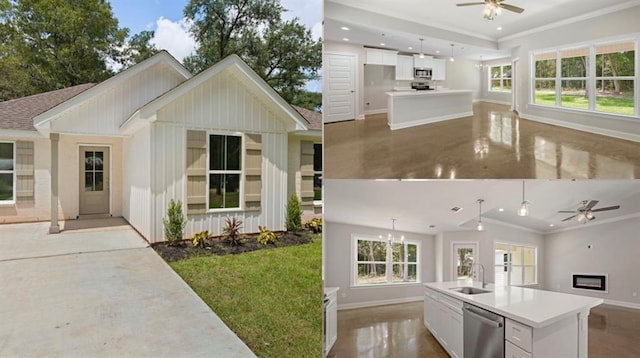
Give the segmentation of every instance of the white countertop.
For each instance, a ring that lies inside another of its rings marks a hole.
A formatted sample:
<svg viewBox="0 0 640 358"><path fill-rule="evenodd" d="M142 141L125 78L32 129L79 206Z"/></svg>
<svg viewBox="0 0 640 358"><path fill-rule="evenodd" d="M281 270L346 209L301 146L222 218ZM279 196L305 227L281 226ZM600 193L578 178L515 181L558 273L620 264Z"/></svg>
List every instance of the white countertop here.
<svg viewBox="0 0 640 358"><path fill-rule="evenodd" d="M324 290L324 294L327 296L329 296L335 293L339 290L339 287L325 287Z"/></svg>
<svg viewBox="0 0 640 358"><path fill-rule="evenodd" d="M501 287L495 287L489 283L485 289L493 292L481 294L469 295L450 290L451 288L467 286L482 288L482 284L478 282L462 281L450 281L448 282L440 282L424 283L426 287L456 298L535 328L541 328L583 311L588 310L602 303L602 299L588 297L513 286Z"/></svg>
<svg viewBox="0 0 640 358"><path fill-rule="evenodd" d="M386 92L387 95L393 97L398 97L419 96L425 96L427 95L432 96L437 95L454 94L471 93L471 90L458 90L444 89L442 90L431 90L409 91L400 91Z"/></svg>

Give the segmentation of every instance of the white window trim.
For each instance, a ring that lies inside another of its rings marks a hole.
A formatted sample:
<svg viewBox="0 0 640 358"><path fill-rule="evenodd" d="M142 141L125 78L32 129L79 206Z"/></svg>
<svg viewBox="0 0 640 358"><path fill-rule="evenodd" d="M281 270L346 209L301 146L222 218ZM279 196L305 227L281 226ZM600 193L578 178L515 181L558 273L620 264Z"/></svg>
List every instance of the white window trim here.
<svg viewBox="0 0 640 358"><path fill-rule="evenodd" d="M16 189L17 185L16 164L16 141L8 141L2 140L0 143L7 143L12 144L13 148L13 170L0 170L0 174L12 174L12 182L13 180L12 187L13 192L12 195L13 200L0 200L0 205L14 205L16 202Z"/></svg>
<svg viewBox="0 0 640 358"><path fill-rule="evenodd" d="M538 253L539 247L533 244L503 241L494 241L493 254L495 260L496 245L506 245L510 247L510 248L515 246L523 248L531 248L535 250L534 265L515 265L515 266L524 268L534 266L535 282L528 284L517 285L517 287L531 287L539 285L539 273ZM509 268L506 272L506 286L511 286L511 269L513 265L510 262L507 267ZM495 275L495 268L499 266L494 261L493 267ZM523 283L524 281L524 269L523 268L522 278Z"/></svg>
<svg viewBox="0 0 640 358"><path fill-rule="evenodd" d="M585 113L617 119L633 119L636 124L635 119L640 118L640 60L639 56L640 42L640 34L633 34L614 37L597 41L583 42L566 46L542 49L529 52L529 65L530 72L529 83L530 93L528 105L535 108L551 109L556 110L564 110L575 113ZM564 79L561 77L560 52L564 50L576 49L577 48L587 48L589 51L590 67L587 78L587 90L589 90L589 109L577 109L561 106L561 92L562 94L561 81ZM634 80L634 115L605 112L595 110L596 99L595 92L595 88L597 80L602 79L615 79L623 80ZM595 48L599 46L603 46L626 42L633 42L635 54L635 76L597 77L595 71ZM535 77L535 56L539 54L552 53L553 51L556 55L556 76L553 78L539 78ZM556 101L555 105L546 105L535 103L535 84L536 80L542 80L555 81L555 85Z"/></svg>
<svg viewBox="0 0 640 358"><path fill-rule="evenodd" d="M323 205L324 187L323 182L322 187L322 192L321 199L319 200L314 200L312 204L316 207L320 207ZM316 174L320 174L322 177L322 181L324 181L323 173L324 167L324 157L323 155L322 170L320 171L315 171L314 169L314 180ZM323 142L313 142L314 146L314 156L315 154L315 144L319 144L324 150ZM315 159L314 157L314 161L315 163Z"/></svg>
<svg viewBox="0 0 640 358"><path fill-rule="evenodd" d="M352 234L351 237L351 246L350 259L351 273L350 288L362 288L385 287L420 285L422 281L421 273L422 269L421 241L417 240L405 239L403 243L416 245L416 281L408 282L390 282L378 284L357 284L358 269L357 252L357 243L358 239L382 242L388 242L387 239L370 235ZM387 250L387 257L385 262L379 262L389 266L391 254L390 250ZM386 270L387 274L393 270Z"/></svg>
<svg viewBox="0 0 640 358"><path fill-rule="evenodd" d="M245 164L245 138L244 133L240 132L207 131L206 168L207 166L206 179L206 187L207 191L206 196L206 208L208 213L240 212L244 210L244 202ZM241 168L238 172L234 170L230 171L210 170L210 139L211 135L232 136L238 136L241 140L241 147L240 151L241 161ZM239 207L233 208L209 208L210 174L240 174L240 179L239 186L240 190L239 195Z"/></svg>
<svg viewBox="0 0 640 358"><path fill-rule="evenodd" d="M513 76L510 78L504 77L504 66L511 66L513 74L513 67L512 63L505 63L503 64L489 65L488 74L488 86L487 90L492 93L512 93L512 89L504 90L504 80L509 78L512 82L511 86L513 87ZM492 78L492 67L500 67L500 77L496 79ZM500 78L500 90L492 90L492 80L496 80Z"/></svg>

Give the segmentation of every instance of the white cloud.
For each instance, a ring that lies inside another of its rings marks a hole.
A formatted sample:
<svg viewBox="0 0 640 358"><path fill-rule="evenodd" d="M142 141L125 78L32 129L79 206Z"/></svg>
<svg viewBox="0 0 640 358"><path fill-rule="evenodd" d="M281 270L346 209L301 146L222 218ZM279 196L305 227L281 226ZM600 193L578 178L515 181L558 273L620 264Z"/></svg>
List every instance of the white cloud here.
<svg viewBox="0 0 640 358"><path fill-rule="evenodd" d="M323 33L323 26L321 22L317 22L312 26L311 31L312 38L317 41L318 39L322 37Z"/></svg>
<svg viewBox="0 0 640 358"><path fill-rule="evenodd" d="M177 22L172 21L161 16L156 22L155 34L153 38L150 42L160 49L166 50L180 62L186 57L193 53L196 48L196 41L188 31L189 25L188 21L184 18Z"/></svg>

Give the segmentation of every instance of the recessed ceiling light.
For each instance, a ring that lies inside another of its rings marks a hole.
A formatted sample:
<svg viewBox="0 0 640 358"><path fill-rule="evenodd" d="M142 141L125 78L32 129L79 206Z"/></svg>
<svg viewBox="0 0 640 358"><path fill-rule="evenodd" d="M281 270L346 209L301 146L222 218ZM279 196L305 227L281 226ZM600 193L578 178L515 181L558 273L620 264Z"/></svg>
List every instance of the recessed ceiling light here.
<svg viewBox="0 0 640 358"><path fill-rule="evenodd" d="M407 48L410 50L414 49L410 46Z"/></svg>
<svg viewBox="0 0 640 358"><path fill-rule="evenodd" d="M345 41L349 41L349 39L348 38L344 38L341 40Z"/></svg>
<svg viewBox="0 0 640 358"><path fill-rule="evenodd" d="M441 52L438 50L437 49L436 54L439 54Z"/></svg>
<svg viewBox="0 0 640 358"><path fill-rule="evenodd" d="M351 29L345 26L344 26L340 28L342 29L340 30L348 31Z"/></svg>
<svg viewBox="0 0 640 358"><path fill-rule="evenodd" d="M550 227L554 227L556 225L552 224L549 224Z"/></svg>
<svg viewBox="0 0 640 358"><path fill-rule="evenodd" d="M500 26L496 28L498 29L496 30L501 31L502 29L502 27Z"/></svg>
<svg viewBox="0 0 640 358"><path fill-rule="evenodd" d="M380 43L380 46L385 46L385 43Z"/></svg>
<svg viewBox="0 0 640 358"><path fill-rule="evenodd" d="M500 211L498 212L504 212L504 210L506 209L502 208L497 209Z"/></svg>

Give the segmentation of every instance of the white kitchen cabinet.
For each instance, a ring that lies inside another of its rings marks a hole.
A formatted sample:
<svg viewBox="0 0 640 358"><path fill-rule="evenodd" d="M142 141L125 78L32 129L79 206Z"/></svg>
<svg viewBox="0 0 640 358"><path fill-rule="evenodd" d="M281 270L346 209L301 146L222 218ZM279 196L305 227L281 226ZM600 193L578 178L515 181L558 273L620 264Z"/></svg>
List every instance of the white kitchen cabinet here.
<svg viewBox="0 0 640 358"><path fill-rule="evenodd" d="M432 74L432 80L436 80L443 81L446 79L446 60L442 59L434 59L433 61Z"/></svg>
<svg viewBox="0 0 640 358"><path fill-rule="evenodd" d="M366 64L375 65L379 65L396 66L397 62L397 51L384 50L376 49L366 49Z"/></svg>
<svg viewBox="0 0 640 358"><path fill-rule="evenodd" d="M332 347L335 343L337 339L337 289L332 289L330 290L326 290L327 294L327 298L329 301L326 307L325 324L325 353L328 354Z"/></svg>
<svg viewBox="0 0 640 358"><path fill-rule="evenodd" d="M425 289L425 325L451 357L456 358L463 358L464 338L462 308L462 301L446 295L441 295L432 290Z"/></svg>
<svg viewBox="0 0 640 358"><path fill-rule="evenodd" d="M395 80L403 80L414 81L414 72L413 59L411 56L397 55L397 63L395 71Z"/></svg>
<svg viewBox="0 0 640 358"><path fill-rule="evenodd" d="M417 68L433 68L433 57L431 56L426 56L426 55L422 58L421 59L419 55L413 55L414 63L414 67Z"/></svg>

